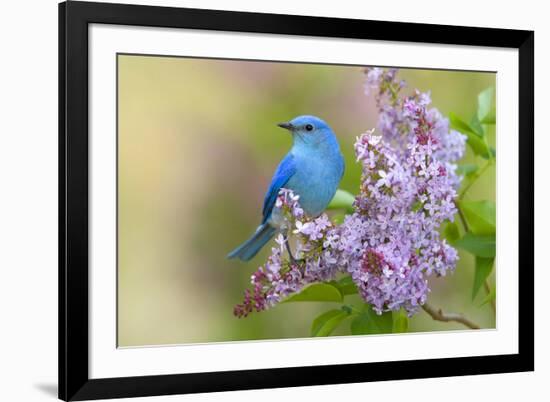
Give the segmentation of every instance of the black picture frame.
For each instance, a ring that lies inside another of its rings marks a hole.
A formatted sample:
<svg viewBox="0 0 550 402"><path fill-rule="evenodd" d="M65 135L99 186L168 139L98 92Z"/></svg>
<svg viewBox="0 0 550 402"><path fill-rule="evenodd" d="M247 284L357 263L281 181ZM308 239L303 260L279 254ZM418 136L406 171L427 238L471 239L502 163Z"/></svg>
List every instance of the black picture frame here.
<svg viewBox="0 0 550 402"><path fill-rule="evenodd" d="M314 17L115 4L71 1L59 4L59 398L65 400L82 400L281 387L497 373L529 371L534 369L534 32L527 31ZM518 262L519 290L519 342L517 354L320 366L114 378L90 379L88 372L89 363L88 320L89 253L88 234L88 27L91 23L196 29L207 30L346 38L513 48L519 50L519 258Z"/></svg>

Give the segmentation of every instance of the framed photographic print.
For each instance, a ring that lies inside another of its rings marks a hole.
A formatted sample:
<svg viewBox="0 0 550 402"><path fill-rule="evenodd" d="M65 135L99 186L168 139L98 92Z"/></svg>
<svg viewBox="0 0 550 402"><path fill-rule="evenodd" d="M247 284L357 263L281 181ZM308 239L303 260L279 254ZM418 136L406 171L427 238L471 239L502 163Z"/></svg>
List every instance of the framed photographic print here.
<svg viewBox="0 0 550 402"><path fill-rule="evenodd" d="M526 31L68 1L59 5L60 248L59 267L59 398L79 400L525 371L534 370L533 245L534 32Z"/></svg>

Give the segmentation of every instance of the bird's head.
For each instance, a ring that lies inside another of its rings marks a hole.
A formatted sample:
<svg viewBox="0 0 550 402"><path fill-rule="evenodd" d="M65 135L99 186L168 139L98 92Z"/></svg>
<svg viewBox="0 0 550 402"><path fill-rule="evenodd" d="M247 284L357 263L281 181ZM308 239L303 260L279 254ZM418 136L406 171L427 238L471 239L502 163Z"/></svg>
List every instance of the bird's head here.
<svg viewBox="0 0 550 402"><path fill-rule="evenodd" d="M332 130L328 124L318 117L307 115L303 115L295 118L288 122L278 124L278 126L289 130L293 136L294 146L303 147L310 147L337 146L336 138Z"/></svg>

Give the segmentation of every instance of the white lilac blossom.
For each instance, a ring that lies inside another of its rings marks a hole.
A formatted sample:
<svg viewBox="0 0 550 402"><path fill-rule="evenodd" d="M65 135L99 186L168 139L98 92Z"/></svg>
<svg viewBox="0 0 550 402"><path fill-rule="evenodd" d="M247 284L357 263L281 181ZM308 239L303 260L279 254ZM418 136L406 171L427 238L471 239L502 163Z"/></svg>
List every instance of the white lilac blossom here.
<svg viewBox="0 0 550 402"><path fill-rule="evenodd" d="M299 197L286 189L281 190L276 203L284 220L283 228L296 239L295 259L286 255L287 238L279 234L268 261L251 276L252 289L246 290L244 302L235 307L234 314L240 317L269 308L288 296L300 291L309 284L333 280L342 275L350 275L362 298L378 313L404 308L411 316L425 303L429 292L428 279L430 275L443 276L455 269L458 253L438 234L443 221L453 221L456 212L455 197L461 178L456 175L456 163L464 154L465 136L449 129L449 122L434 108L428 108L431 101L429 93L414 92L411 96L403 97L399 94L405 83L396 81L397 71L374 68L366 70L367 78L366 87L370 93L374 93L379 111L378 136L371 130L358 137L355 146L356 157L362 168L360 188L354 203L354 212L339 225L332 223L326 214L314 218L306 216L299 205Z"/></svg>

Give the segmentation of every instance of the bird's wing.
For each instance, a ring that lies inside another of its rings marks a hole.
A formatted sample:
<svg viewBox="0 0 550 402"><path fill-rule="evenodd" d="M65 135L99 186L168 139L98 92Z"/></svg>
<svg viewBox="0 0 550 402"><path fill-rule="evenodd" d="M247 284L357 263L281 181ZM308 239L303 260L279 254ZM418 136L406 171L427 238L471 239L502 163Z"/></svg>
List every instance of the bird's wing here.
<svg viewBox="0 0 550 402"><path fill-rule="evenodd" d="M296 170L294 158L292 154L288 154L280 163L273 177L270 185L265 197L264 201L262 214L263 214L262 224L266 222L271 215L272 210L274 206L279 192L293 175L294 175Z"/></svg>

